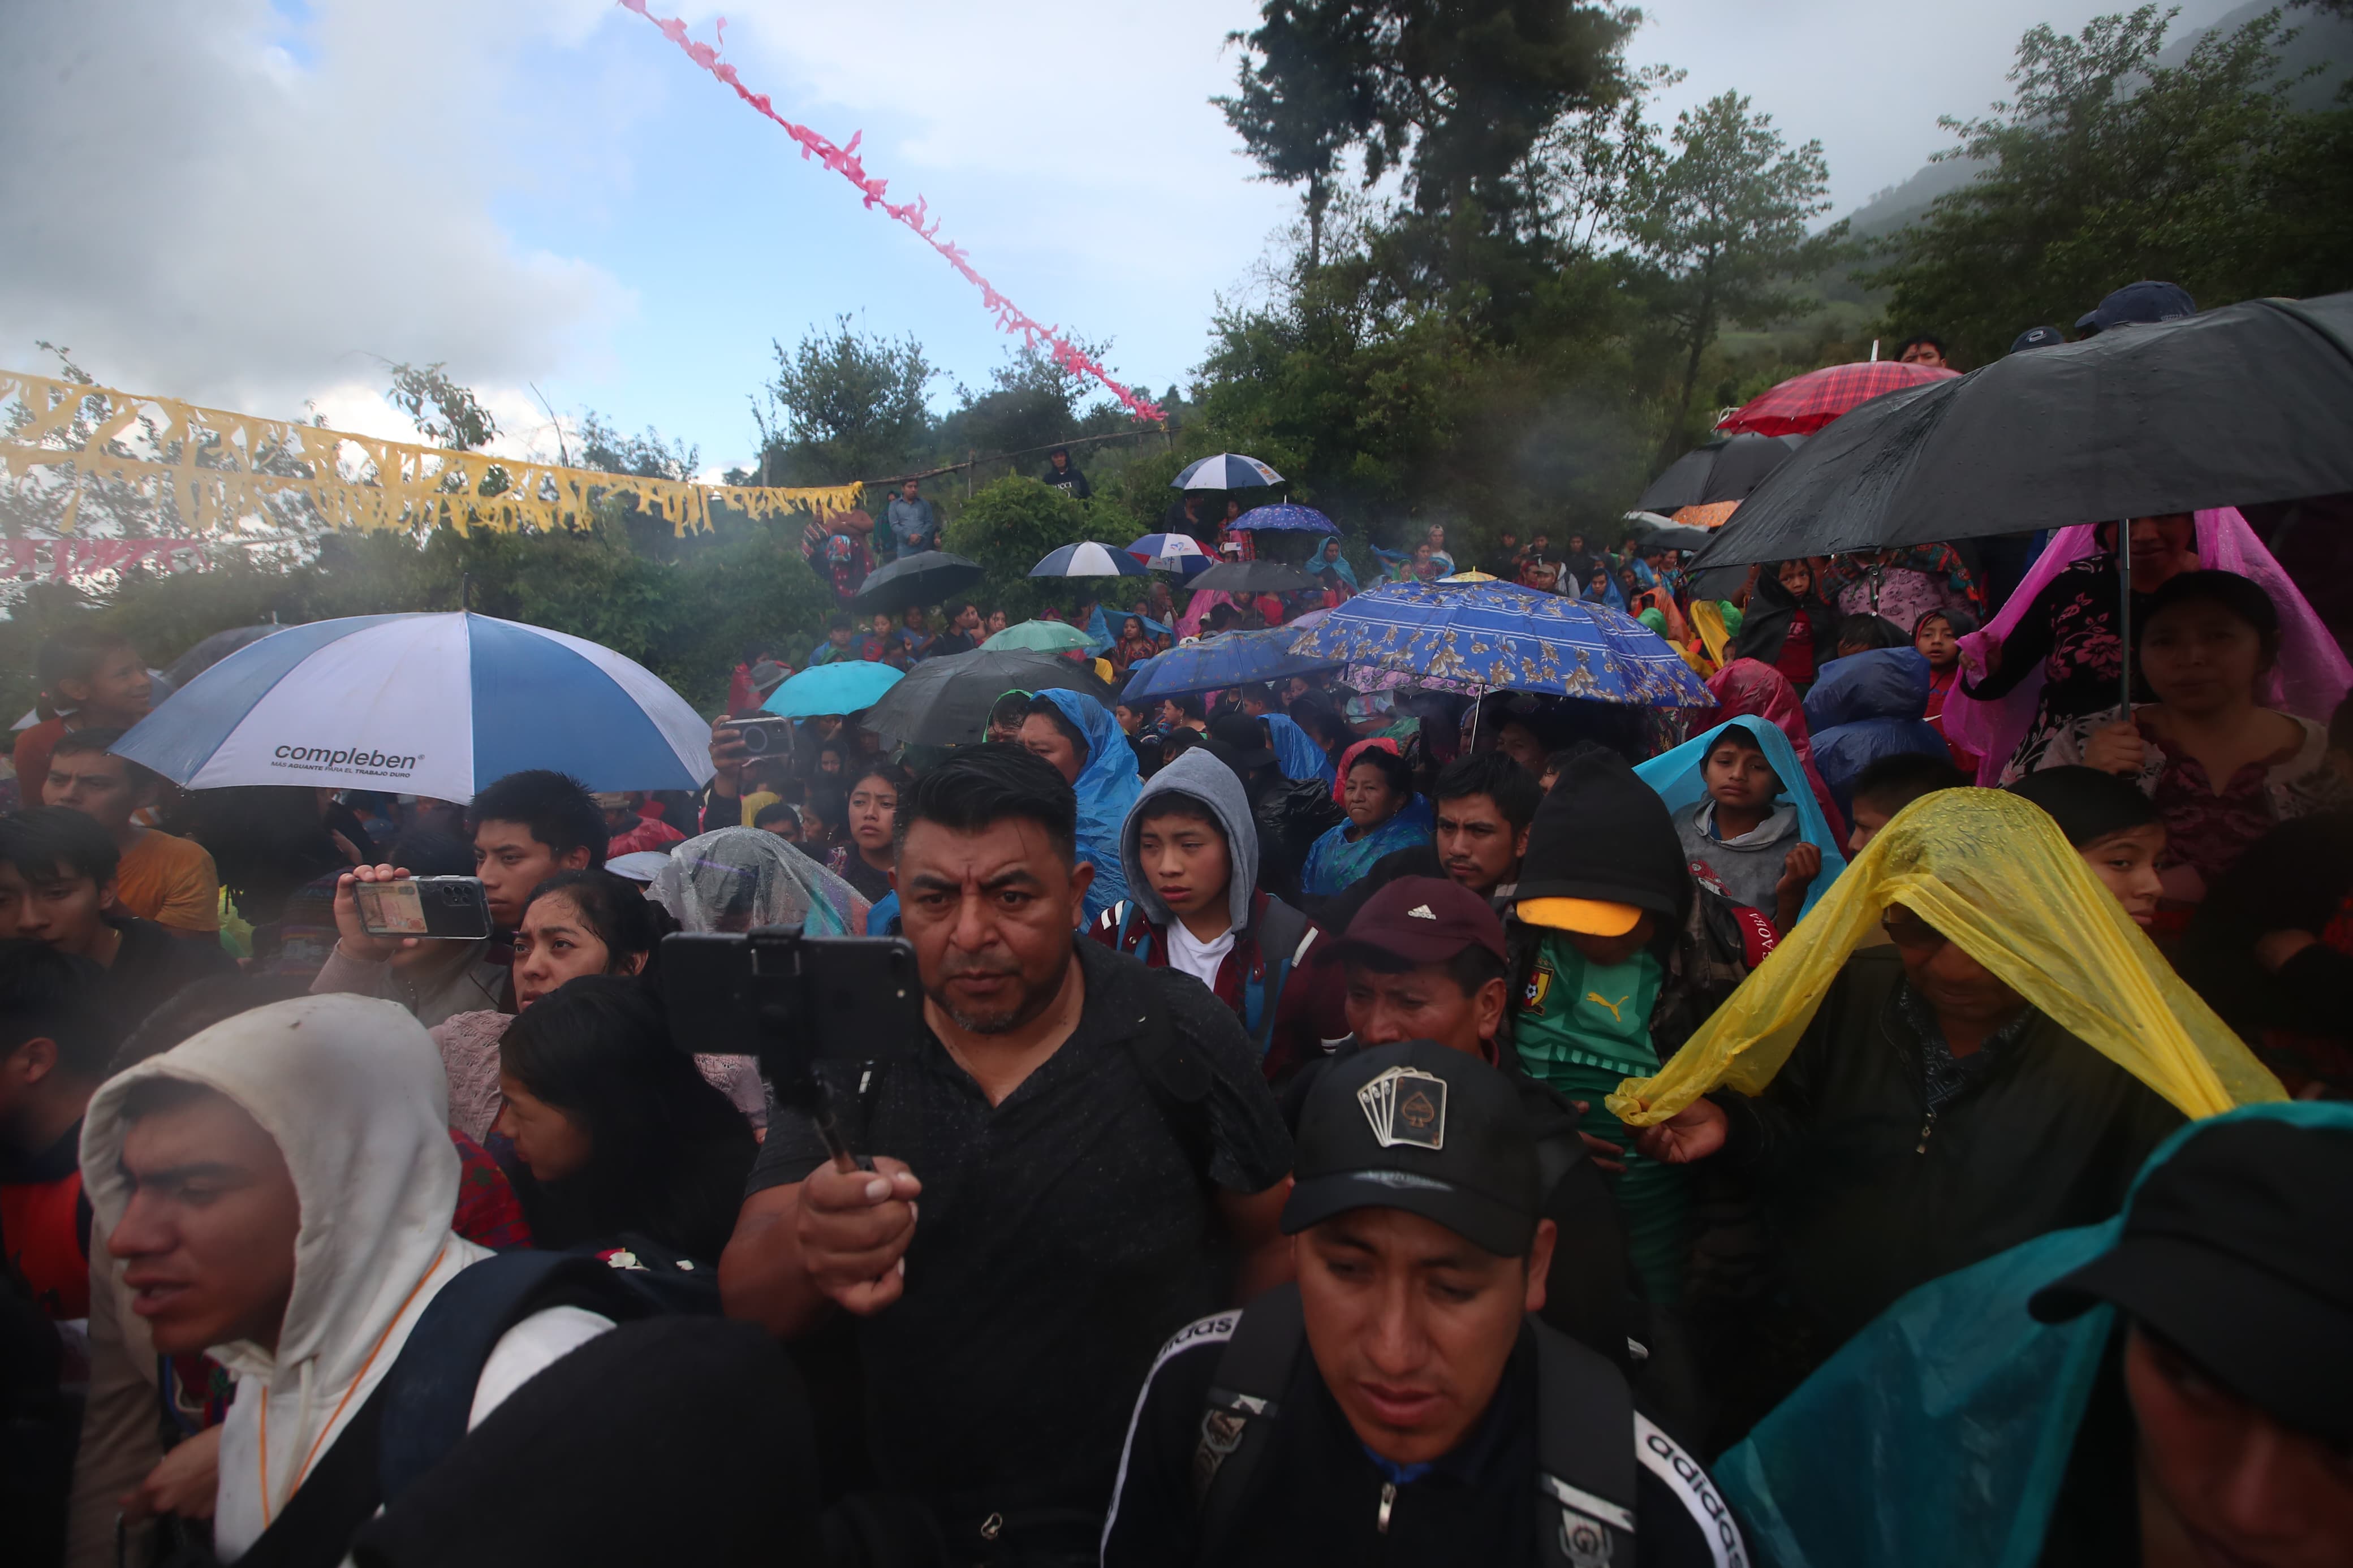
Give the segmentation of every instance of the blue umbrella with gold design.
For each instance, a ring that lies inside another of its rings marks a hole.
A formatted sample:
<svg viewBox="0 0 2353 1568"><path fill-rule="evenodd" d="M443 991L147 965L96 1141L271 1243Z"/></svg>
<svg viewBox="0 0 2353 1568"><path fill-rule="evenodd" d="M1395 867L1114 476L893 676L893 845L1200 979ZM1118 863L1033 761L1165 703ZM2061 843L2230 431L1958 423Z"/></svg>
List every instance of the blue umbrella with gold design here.
<svg viewBox="0 0 2353 1568"><path fill-rule="evenodd" d="M1550 693L1598 701L1643 707L1706 707L1717 700L1672 646L1639 621L1619 610L1499 582L1440 583L1389 584L1359 595L1331 611L1291 645L1293 655L1409 672L1469 688Z"/></svg>

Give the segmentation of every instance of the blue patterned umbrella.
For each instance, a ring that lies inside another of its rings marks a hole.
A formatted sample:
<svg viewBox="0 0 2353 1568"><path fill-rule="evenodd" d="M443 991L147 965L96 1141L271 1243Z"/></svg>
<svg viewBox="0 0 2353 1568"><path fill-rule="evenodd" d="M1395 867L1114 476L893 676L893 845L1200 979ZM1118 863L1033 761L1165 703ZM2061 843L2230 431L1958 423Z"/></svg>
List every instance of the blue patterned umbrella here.
<svg viewBox="0 0 2353 1568"><path fill-rule="evenodd" d="M1498 582L1482 584L1397 584L1368 590L1333 610L1291 646L1293 656L1391 668L1485 689L1546 692L1599 701L1645 707L1704 707L1716 700L1672 646L1631 616L1608 607Z"/></svg>
<svg viewBox="0 0 2353 1568"><path fill-rule="evenodd" d="M1245 512L1227 526L1229 532L1263 531L1317 532L1336 535L1342 531L1327 516L1314 509L1287 502L1257 508Z"/></svg>
<svg viewBox="0 0 2353 1568"><path fill-rule="evenodd" d="M1335 658L1299 658L1290 650L1298 628L1289 626L1260 630L1219 634L1177 647L1132 667L1125 695L1138 700L1211 690L1238 684L1263 682L1338 668L1343 661Z"/></svg>

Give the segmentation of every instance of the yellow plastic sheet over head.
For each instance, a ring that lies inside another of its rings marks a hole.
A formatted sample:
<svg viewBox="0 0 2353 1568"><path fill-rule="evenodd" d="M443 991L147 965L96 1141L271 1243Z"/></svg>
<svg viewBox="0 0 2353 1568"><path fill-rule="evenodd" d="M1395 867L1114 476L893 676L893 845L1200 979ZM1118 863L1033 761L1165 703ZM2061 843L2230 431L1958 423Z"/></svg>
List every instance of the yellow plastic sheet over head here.
<svg viewBox="0 0 2353 1568"><path fill-rule="evenodd" d="M1900 812L1846 869L1807 917L1653 1078L1625 1079L1608 1101L1610 1111L1630 1126L1661 1122L1719 1085L1753 1096L1761 1092L1789 1056L1844 963L1889 905L1901 904L1926 921L2058 1025L2103 1053L2193 1119L2285 1096L2278 1081L2173 971L2040 807L2000 790L1962 787L1926 795Z"/></svg>

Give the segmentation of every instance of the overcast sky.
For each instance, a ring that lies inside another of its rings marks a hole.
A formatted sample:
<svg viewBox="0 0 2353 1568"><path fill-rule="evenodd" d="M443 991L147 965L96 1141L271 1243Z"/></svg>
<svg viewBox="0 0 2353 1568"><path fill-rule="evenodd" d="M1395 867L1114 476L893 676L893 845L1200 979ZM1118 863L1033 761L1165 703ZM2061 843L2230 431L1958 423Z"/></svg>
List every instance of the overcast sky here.
<svg viewBox="0 0 2353 1568"><path fill-rule="evenodd" d="M520 444L550 445L532 384L567 417L594 407L631 431L649 424L699 443L708 466L744 460L754 444L746 402L783 342L847 312L875 331L913 333L950 376L979 385L1005 350L974 289L693 66L644 21L601 0L15 0L0 7L0 202L11 239L0 282L0 366L47 369L33 341L64 342L101 382L278 416L317 406L335 424L394 435L401 421L375 395L383 360L440 361L485 391ZM739 0L681 7L703 38L723 10L728 58L786 115L860 150L897 199L921 193L980 270L1035 317L1109 344L1113 371L1155 393L1189 375L1220 292L1231 294L1294 207L1287 193L1255 183L1209 98L1232 79L1222 35L1255 19L1247 0L860 0L856 5ZM1823 142L1841 212L1906 177L1949 139L1935 122L2000 97L2019 34L2039 19L2070 29L2122 0L1660 0L1630 53L1689 70L1669 110L1731 88L1749 93L1792 141ZM2228 0L2187 0L2179 26L2211 22Z"/></svg>

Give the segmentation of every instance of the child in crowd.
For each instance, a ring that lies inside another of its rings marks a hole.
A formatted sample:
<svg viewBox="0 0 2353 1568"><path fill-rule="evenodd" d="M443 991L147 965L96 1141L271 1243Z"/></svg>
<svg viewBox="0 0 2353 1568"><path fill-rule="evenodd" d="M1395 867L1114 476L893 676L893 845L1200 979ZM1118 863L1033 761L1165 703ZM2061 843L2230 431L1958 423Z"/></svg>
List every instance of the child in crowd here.
<svg viewBox="0 0 2353 1568"><path fill-rule="evenodd" d="M1921 796L1940 790L1971 785L1973 777L1943 756L1923 752L1901 752L1873 760L1858 775L1852 794L1852 826L1846 844L1850 854L1860 854L1893 816Z"/></svg>
<svg viewBox="0 0 2353 1568"><path fill-rule="evenodd" d="M1770 763L1750 720L1725 724L1709 745L1701 763L1705 798L1674 815L1676 829L1689 862L1704 870L1738 903L1767 914L1784 932L1798 921L1809 886L1823 866L1820 848L1800 839L1798 812L1777 805L1785 785Z"/></svg>
<svg viewBox="0 0 2353 1568"><path fill-rule="evenodd" d="M44 642L36 661L42 696L38 710L42 720L18 735L12 758L26 805L39 805L42 784L48 774L51 750L68 731L93 728L129 729L149 712L153 684L144 664L126 637L84 626L72 626Z"/></svg>
<svg viewBox="0 0 2353 1568"><path fill-rule="evenodd" d="M2009 791L2045 809L2092 870L2145 931L2154 928L2164 884L2158 868L2168 848L2168 833L2154 804L2128 781L2087 766L2063 766L2042 770L2008 786Z"/></svg>

